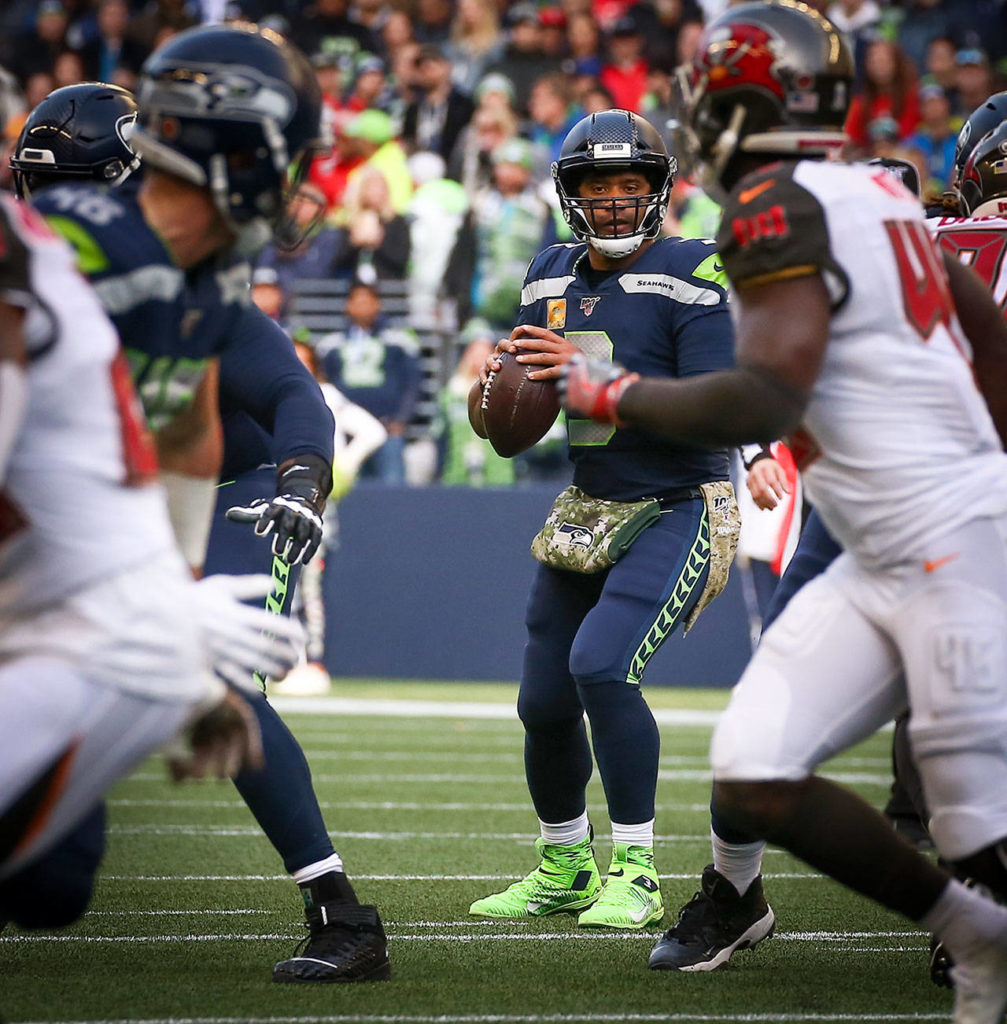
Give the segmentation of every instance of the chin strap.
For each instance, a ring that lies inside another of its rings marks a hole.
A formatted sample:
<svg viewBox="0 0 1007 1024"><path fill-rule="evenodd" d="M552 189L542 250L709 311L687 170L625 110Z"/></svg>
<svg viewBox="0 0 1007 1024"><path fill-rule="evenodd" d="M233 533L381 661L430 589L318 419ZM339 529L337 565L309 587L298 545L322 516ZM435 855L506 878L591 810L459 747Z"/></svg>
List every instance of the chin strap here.
<svg viewBox="0 0 1007 1024"><path fill-rule="evenodd" d="M588 235L587 241L597 252L609 258L618 259L626 257L637 251L646 239L646 235L641 233L621 238L606 239ZM626 243L632 243L630 247L626 248Z"/></svg>

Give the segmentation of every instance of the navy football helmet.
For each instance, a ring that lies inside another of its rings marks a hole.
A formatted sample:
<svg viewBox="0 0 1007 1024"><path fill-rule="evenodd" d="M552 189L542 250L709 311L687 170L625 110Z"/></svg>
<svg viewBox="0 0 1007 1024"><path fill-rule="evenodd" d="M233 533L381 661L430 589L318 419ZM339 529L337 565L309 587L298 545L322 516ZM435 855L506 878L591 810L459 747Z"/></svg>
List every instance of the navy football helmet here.
<svg viewBox="0 0 1007 1024"><path fill-rule="evenodd" d="M625 110L611 109L588 115L575 124L564 140L558 160L552 164L552 171L563 215L575 236L610 258L622 258L636 251L645 240L658 236L666 213L677 164L669 154L657 130L641 116ZM649 182L650 192L644 195L619 198L583 198L579 196L579 186L588 173L607 173L629 170L643 174ZM633 222L627 234L612 234L613 225L631 209Z"/></svg>
<svg viewBox="0 0 1007 1024"><path fill-rule="evenodd" d="M260 248L271 238L292 243L288 199L307 175L313 156L324 148L321 136L321 93L310 63L293 45L274 33L246 23L192 28L170 39L145 61L137 87L138 119L134 143L143 160L152 167L209 190L215 204L238 238L239 248L250 253Z"/></svg>
<svg viewBox="0 0 1007 1024"><path fill-rule="evenodd" d="M135 126L136 104L132 94L118 86L102 83L82 83L61 88L50 93L29 115L18 139L10 162L15 190L19 197L26 198L34 191L46 185L68 180L92 180L112 185L120 184L140 163L130 141Z"/></svg>
<svg viewBox="0 0 1007 1024"><path fill-rule="evenodd" d="M958 191L965 166L974 149L983 137L998 126L1002 121L1007 120L1007 90L992 95L982 104L973 111L963 125L956 142L950 186L952 191Z"/></svg>
<svg viewBox="0 0 1007 1024"><path fill-rule="evenodd" d="M973 147L963 169L959 185L959 208L964 217L1007 216L1007 121L1002 121Z"/></svg>
<svg viewBox="0 0 1007 1024"><path fill-rule="evenodd" d="M736 158L742 153L794 158L823 156L836 151L847 141L843 128L854 80L854 59L840 32L816 10L796 0L777 0L771 3L749 3L730 7L709 23L700 40L693 62L681 69L678 78L686 121L697 156L705 166L708 182L730 188L743 171Z"/></svg>

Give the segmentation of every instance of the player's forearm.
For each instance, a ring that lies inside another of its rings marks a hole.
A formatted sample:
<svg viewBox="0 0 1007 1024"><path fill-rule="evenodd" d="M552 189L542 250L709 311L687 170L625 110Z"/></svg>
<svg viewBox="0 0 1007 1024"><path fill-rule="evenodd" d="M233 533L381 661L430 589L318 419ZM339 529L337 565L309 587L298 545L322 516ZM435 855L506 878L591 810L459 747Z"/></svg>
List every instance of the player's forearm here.
<svg viewBox="0 0 1007 1024"><path fill-rule="evenodd" d="M791 432L800 422L808 397L757 366L742 366L682 380L643 379L627 388L618 405L619 419L629 426L692 443L713 447L721 447L751 443L768 443Z"/></svg>

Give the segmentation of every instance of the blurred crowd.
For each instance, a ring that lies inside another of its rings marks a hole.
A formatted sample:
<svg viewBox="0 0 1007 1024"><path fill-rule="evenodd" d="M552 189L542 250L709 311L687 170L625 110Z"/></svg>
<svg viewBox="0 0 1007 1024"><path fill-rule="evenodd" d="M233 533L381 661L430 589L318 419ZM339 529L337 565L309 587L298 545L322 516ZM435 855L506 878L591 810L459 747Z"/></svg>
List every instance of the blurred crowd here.
<svg viewBox="0 0 1007 1024"><path fill-rule="evenodd" d="M6 0L0 11L0 119L9 153L28 111L55 87L96 79L132 88L146 55L173 33L202 22L246 18L289 37L310 57L323 92L332 149L316 162L301 198L305 224L325 213L308 239L295 252L266 251L256 271L256 299L294 333L297 327L299 281L324 279L371 286L377 309L362 322L348 311L345 330L314 338L323 365L338 368L340 386L383 419L398 456L423 378L414 332L438 332L453 339L437 378L443 387L428 434L439 444L438 474L449 483L501 483L515 478L484 447L473 453L471 436L452 429L461 391L481 348L512 327L525 267L543 245L570 239L556 202L549 169L569 128L586 113L615 106L639 112L654 124L674 151L674 68L690 59L704 23L728 4L721 0L314 0ZM936 199L947 186L957 135L965 116L1007 83L1007 5L1001 0L813 0L853 42L858 80L847 124L851 157L897 156L916 163L928 199ZM719 208L682 174L674 190L665 230L671 235L708 236L716 230ZM396 281L408 304L393 326L381 314L382 288ZM519 476L562 471L562 459L538 453L517 466ZM400 458L379 462L381 479L401 480L404 469Z"/></svg>

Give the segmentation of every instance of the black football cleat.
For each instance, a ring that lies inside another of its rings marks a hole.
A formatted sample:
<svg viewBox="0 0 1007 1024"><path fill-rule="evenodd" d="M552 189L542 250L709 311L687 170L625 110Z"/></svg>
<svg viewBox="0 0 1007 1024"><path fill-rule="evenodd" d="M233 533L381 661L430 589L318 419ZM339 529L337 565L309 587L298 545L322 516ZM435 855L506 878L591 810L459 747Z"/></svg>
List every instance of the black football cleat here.
<svg viewBox="0 0 1007 1024"><path fill-rule="evenodd" d="M743 896L710 864L703 870L701 890L681 909L677 923L666 932L651 952L648 965L651 970L712 971L726 963L735 951L752 947L772 935L776 918L764 897L761 875L752 882Z"/></svg>
<svg viewBox="0 0 1007 1024"><path fill-rule="evenodd" d="M307 909L309 934L300 944L293 957L274 965L273 981L280 983L344 983L388 980L391 975L386 936L376 907L346 902L323 902Z"/></svg>

